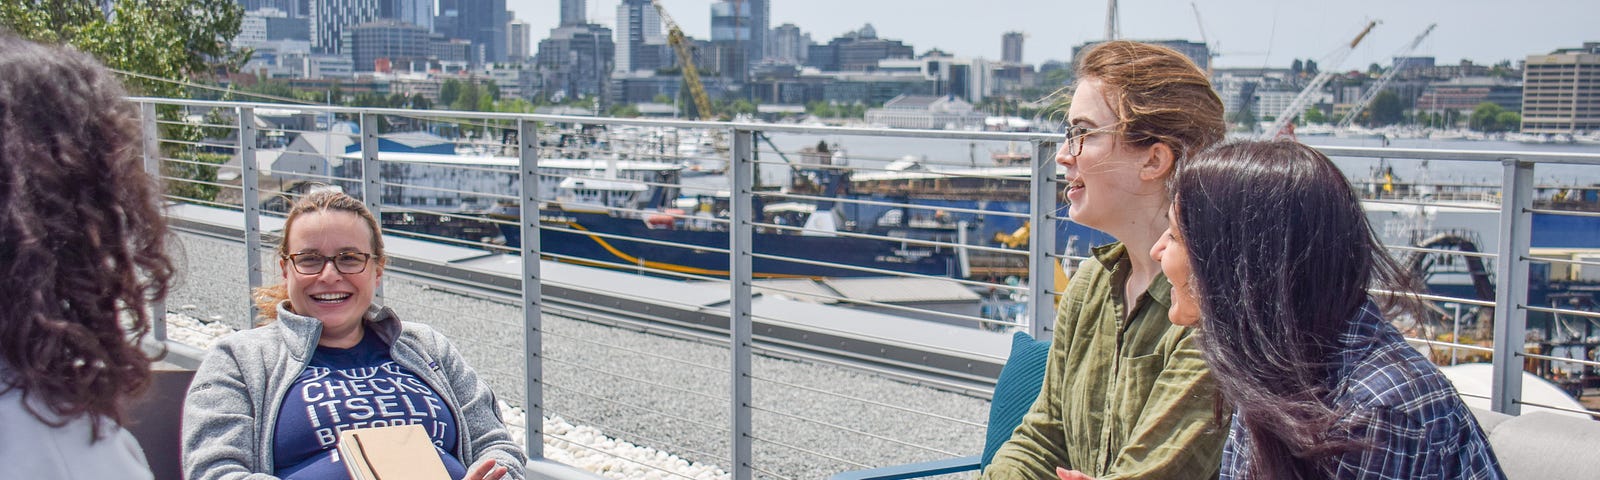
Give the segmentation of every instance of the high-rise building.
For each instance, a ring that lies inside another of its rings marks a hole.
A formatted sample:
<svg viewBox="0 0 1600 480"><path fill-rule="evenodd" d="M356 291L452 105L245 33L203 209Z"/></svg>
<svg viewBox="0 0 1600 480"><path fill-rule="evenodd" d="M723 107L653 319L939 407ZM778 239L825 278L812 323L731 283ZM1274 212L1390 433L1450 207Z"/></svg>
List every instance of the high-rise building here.
<svg viewBox="0 0 1600 480"><path fill-rule="evenodd" d="M560 0L560 26L566 26L586 24L586 0Z"/></svg>
<svg viewBox="0 0 1600 480"><path fill-rule="evenodd" d="M512 19L507 26L508 39L507 46L508 50L507 61L514 63L526 63L531 57L530 45L531 37L531 28L529 24L519 19Z"/></svg>
<svg viewBox="0 0 1600 480"><path fill-rule="evenodd" d="M617 72L627 72L645 70L655 70L671 64L670 53L659 12L652 7L650 0L623 0L619 5L617 11L616 50L615 68Z"/></svg>
<svg viewBox="0 0 1600 480"><path fill-rule="evenodd" d="M471 63L475 65L496 62L504 62L507 57L507 44L508 36L506 30L510 15L505 6L505 0L438 0L438 14L435 20L434 31L447 37L469 40L472 44L472 51L469 55Z"/></svg>
<svg viewBox="0 0 1600 480"><path fill-rule="evenodd" d="M420 26L391 19L386 19L346 27L343 32L343 51L349 55L353 63L353 70L359 72L382 71L409 71L415 63L419 70L425 70L426 62L433 53L433 45L428 31Z"/></svg>
<svg viewBox="0 0 1600 480"><path fill-rule="evenodd" d="M1523 80L1522 120L1521 129L1523 133L1544 134L1570 134L1600 131L1600 42L1585 42L1582 48L1561 49L1546 55L1530 55L1526 57Z"/></svg>
<svg viewBox="0 0 1600 480"><path fill-rule="evenodd" d="M310 0L309 5L309 25L312 49L317 53L343 53L341 43L342 33L347 26L371 22L382 18L383 6L381 0Z"/></svg>
<svg viewBox="0 0 1600 480"><path fill-rule="evenodd" d="M1023 62L1023 49L1024 33L1014 31L1005 33L1002 38L1002 61L1012 64L1019 64Z"/></svg>
<svg viewBox="0 0 1600 480"><path fill-rule="evenodd" d="M859 30L835 38L825 45L813 45L809 47L806 65L827 71L871 70L877 68L879 60L895 58L913 58L914 52L912 47L896 40L879 39L872 25L868 24Z"/></svg>
<svg viewBox="0 0 1600 480"><path fill-rule="evenodd" d="M386 14L384 18L391 18L422 27L427 30L432 31L435 14L433 10L434 0L386 0L394 10L392 14Z"/></svg>
<svg viewBox="0 0 1600 480"><path fill-rule="evenodd" d="M560 26L551 30L549 37L540 41L535 60L544 79L545 96L554 97L559 92L568 98L583 96L606 99L610 76L614 69L615 47L611 29L593 24Z"/></svg>
<svg viewBox="0 0 1600 480"><path fill-rule="evenodd" d="M718 69L725 76L742 79L748 71L748 65L767 56L766 48L770 15L767 0L720 0L711 5L711 40L721 61Z"/></svg>
<svg viewBox="0 0 1600 480"><path fill-rule="evenodd" d="M802 32L799 27L791 23L786 23L773 29L770 38L768 58L779 62L793 64L802 64L806 60L808 47L812 43L809 34Z"/></svg>

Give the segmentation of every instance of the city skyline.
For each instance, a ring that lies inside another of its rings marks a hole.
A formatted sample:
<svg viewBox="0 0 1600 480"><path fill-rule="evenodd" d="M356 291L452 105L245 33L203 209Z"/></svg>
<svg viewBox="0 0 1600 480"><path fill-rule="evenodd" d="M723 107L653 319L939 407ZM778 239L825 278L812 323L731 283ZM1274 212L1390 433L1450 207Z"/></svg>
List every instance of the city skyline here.
<svg viewBox="0 0 1600 480"><path fill-rule="evenodd" d="M1555 0L1538 2L1537 8L1505 8L1503 3L1484 0L1387 2L1380 0L1352 0L1341 2L1235 0L1121 0L1120 29L1124 38L1202 40L1191 2L1199 8L1209 43L1219 55L1213 60L1218 67L1286 67L1296 58L1317 60L1353 38L1369 19L1381 21L1341 68L1360 69L1371 63L1388 64L1393 53L1433 22L1440 25L1413 55L1435 57L1440 64L1456 64L1461 58L1488 65L1600 40L1591 22L1600 16L1600 3L1589 0ZM1104 0L1080 0L1071 2L938 0L910 1L809 0L802 2L774 0L771 6L771 27L793 22L820 44L870 22L882 37L904 41L920 53L935 48L961 56L1001 59L1001 36L1008 31L1024 31L1023 61L1035 65L1047 60L1068 60L1072 46L1104 37L1106 4ZM688 36L709 39L710 6L716 0L661 0ZM545 32L559 22L559 0L506 0L506 5L535 32ZM590 22L614 26L618 0L589 0L586 11ZM1062 19L1047 23L1040 18ZM837 12L852 12L847 18Z"/></svg>

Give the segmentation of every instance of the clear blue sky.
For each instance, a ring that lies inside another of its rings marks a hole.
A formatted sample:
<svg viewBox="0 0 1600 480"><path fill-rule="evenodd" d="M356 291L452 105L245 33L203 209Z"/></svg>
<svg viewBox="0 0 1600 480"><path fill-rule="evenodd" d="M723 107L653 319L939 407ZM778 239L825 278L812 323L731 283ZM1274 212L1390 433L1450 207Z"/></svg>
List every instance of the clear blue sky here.
<svg viewBox="0 0 1600 480"><path fill-rule="evenodd" d="M1600 40L1600 0L1286 0L1122 0L1120 25L1125 39L1201 39L1191 2L1199 7L1209 41L1220 54L1217 66L1286 66L1295 58L1319 58L1352 39L1368 19L1382 22L1345 63L1345 68L1362 68L1373 62L1383 63L1431 23L1440 24L1415 54L1435 56L1443 64L1465 59L1488 64ZM1031 63L1068 58L1071 46L1104 36L1106 0L772 0L772 26L793 22L820 43L871 22L881 37L905 41L920 53L934 47L957 55L999 59L1001 34L1010 30L1027 33L1023 59ZM558 0L507 0L508 9L531 25L535 44L558 22ZM662 0L689 36L708 37L710 0ZM614 26L618 0L588 0L589 21Z"/></svg>

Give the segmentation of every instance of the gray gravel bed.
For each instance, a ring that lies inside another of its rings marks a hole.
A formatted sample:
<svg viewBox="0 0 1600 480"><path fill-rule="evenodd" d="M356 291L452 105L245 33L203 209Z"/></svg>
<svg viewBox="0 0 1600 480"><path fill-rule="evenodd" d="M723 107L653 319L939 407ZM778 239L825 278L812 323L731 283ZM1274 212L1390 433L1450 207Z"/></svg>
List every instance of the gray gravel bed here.
<svg viewBox="0 0 1600 480"><path fill-rule="evenodd" d="M944 452L972 456L982 448L983 428L796 388L792 384L983 424L987 417L988 399L925 387L837 366L759 356L753 358L753 466L761 478L822 478L839 471L945 458ZM545 414L601 429L609 436L729 469L728 347L723 344L675 338L546 314L544 318ZM428 324L446 334L504 401L522 406L524 361L521 308L445 291L403 274L385 275L383 301L408 321ZM248 315L243 244L180 233L175 256L183 275L167 302L169 309L185 308L196 318L242 324ZM281 281L276 263L263 253L266 284ZM935 451L906 446L897 442L919 445Z"/></svg>

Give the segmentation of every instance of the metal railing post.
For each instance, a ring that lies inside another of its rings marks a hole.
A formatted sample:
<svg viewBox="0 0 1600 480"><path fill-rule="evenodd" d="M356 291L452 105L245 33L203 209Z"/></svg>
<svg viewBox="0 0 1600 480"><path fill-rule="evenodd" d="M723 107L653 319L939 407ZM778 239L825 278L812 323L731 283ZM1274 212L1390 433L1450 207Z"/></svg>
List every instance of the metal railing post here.
<svg viewBox="0 0 1600 480"><path fill-rule="evenodd" d="M378 219L381 227L381 198L382 190L379 160L378 126L378 115L362 111L360 118L362 163L361 168L361 177L362 199L365 205L374 217ZM374 295L381 300L383 296L383 287L380 281Z"/></svg>
<svg viewBox="0 0 1600 480"><path fill-rule="evenodd" d="M259 176L256 145L257 131L255 124L254 109L250 107L239 107L238 112L238 150L241 168L241 177L242 209L244 216L244 229L248 285L249 291L246 298L250 313L242 325L235 325L241 330L249 329L255 323L254 319L260 314L253 300L253 290L262 286L263 281L261 255L260 208L259 193Z"/></svg>
<svg viewBox="0 0 1600 480"><path fill-rule="evenodd" d="M731 472L733 480L749 480L753 475L751 417L751 343L752 325L751 304L753 237L753 222L756 217L752 200L754 190L753 131L734 129L733 157L728 169L733 193L730 197L730 247L729 280L731 290L729 317L731 352Z"/></svg>
<svg viewBox="0 0 1600 480"><path fill-rule="evenodd" d="M1054 179L1056 164L1054 160L1054 143L1034 140L1032 144L1034 149L1033 172L1030 178L1030 220L1028 306L1030 320L1026 331L1036 339L1049 339L1055 317L1055 310L1051 294L1056 260L1051 255L1065 252L1054 252L1057 230L1055 216L1057 194Z"/></svg>
<svg viewBox="0 0 1600 480"><path fill-rule="evenodd" d="M1522 348L1525 342L1526 319L1527 311L1523 308L1527 302L1529 265L1525 257L1530 246L1532 194L1533 190L1533 164L1512 159L1502 160L1504 170L1500 219L1500 233L1496 272L1496 302L1494 320L1493 368L1490 400L1492 410L1509 415L1519 415L1522 390Z"/></svg>
<svg viewBox="0 0 1600 480"><path fill-rule="evenodd" d="M521 196L519 207L522 271L525 374L524 408L525 416L525 447L530 460L543 459L542 442L542 285L540 266L541 239L540 234L540 210L538 163L537 127L534 122L520 118L517 122L518 128Z"/></svg>
<svg viewBox="0 0 1600 480"><path fill-rule="evenodd" d="M144 169L150 177L158 199L165 193L165 183L162 179L161 170L159 131L157 120L157 112L154 103L140 103L140 120L142 137L142 157ZM164 342L168 340L165 317L167 312L164 299L159 299L150 303L151 315L151 334L155 340Z"/></svg>

